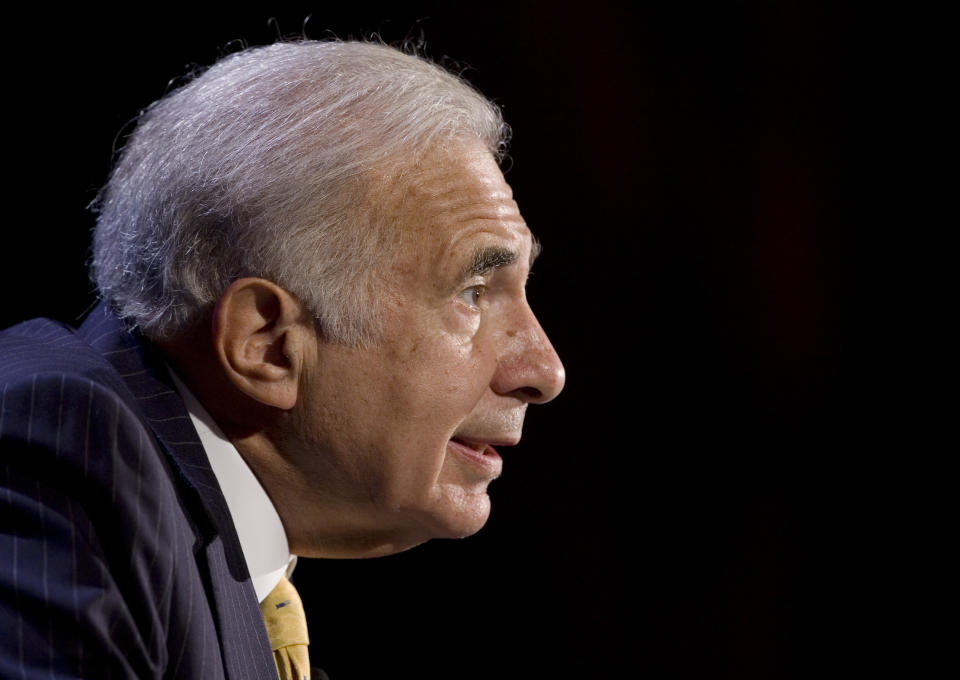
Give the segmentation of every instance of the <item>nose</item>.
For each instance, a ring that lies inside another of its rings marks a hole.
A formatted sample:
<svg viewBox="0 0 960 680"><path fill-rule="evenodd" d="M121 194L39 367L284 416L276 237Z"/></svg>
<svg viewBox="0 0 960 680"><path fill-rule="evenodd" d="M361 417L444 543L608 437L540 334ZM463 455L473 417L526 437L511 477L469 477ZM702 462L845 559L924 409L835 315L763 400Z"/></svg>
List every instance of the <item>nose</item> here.
<svg viewBox="0 0 960 680"><path fill-rule="evenodd" d="M565 370L560 359L532 311L526 306L523 322L505 329L503 333L503 348L498 356L498 367L492 385L493 390L499 394L513 396L527 403L546 403L555 398L562 390L565 382Z"/></svg>

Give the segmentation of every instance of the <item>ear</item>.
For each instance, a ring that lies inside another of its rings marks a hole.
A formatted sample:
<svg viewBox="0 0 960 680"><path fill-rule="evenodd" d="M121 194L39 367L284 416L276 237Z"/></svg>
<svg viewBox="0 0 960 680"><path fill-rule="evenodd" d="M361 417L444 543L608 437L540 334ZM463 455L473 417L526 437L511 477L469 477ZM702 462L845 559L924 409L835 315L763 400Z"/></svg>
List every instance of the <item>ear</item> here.
<svg viewBox="0 0 960 680"><path fill-rule="evenodd" d="M256 401L280 409L291 409L296 404L301 372L304 366L305 341L314 332L311 319L297 298L282 288L267 280L258 278L243 278L232 283L222 295L214 310L212 324L212 339L219 362L228 380L239 390Z"/></svg>

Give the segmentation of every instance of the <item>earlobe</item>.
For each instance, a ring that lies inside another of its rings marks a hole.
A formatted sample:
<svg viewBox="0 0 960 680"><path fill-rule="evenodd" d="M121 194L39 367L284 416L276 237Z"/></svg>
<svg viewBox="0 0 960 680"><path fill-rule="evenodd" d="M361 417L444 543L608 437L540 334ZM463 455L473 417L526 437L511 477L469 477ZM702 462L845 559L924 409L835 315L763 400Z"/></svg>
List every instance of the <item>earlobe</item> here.
<svg viewBox="0 0 960 680"><path fill-rule="evenodd" d="M223 293L214 310L212 322L212 339L221 367L232 384L243 393L261 403L284 410L291 409L296 404L302 359L303 306L293 295L270 281L257 278L244 278L236 281Z"/></svg>

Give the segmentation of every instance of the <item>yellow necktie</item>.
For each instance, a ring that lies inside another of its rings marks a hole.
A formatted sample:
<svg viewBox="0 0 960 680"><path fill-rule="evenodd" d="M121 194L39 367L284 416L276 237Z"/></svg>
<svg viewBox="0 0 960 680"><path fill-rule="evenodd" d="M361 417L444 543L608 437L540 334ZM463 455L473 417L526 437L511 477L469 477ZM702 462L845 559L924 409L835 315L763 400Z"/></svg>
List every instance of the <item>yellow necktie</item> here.
<svg viewBox="0 0 960 680"><path fill-rule="evenodd" d="M308 639L306 621L302 602L295 588L285 576L260 605L270 643L280 680L310 680L310 668L308 654Z"/></svg>

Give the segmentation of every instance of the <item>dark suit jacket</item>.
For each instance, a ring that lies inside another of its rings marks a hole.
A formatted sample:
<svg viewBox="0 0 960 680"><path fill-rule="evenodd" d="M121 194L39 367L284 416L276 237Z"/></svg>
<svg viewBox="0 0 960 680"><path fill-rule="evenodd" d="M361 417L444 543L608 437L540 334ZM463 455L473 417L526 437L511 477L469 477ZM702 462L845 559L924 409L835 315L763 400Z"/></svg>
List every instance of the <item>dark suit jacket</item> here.
<svg viewBox="0 0 960 680"><path fill-rule="evenodd" d="M47 320L27 321L0 334L0 678L277 678L258 604L228 509L185 408L156 352L101 304L77 331Z"/></svg>

